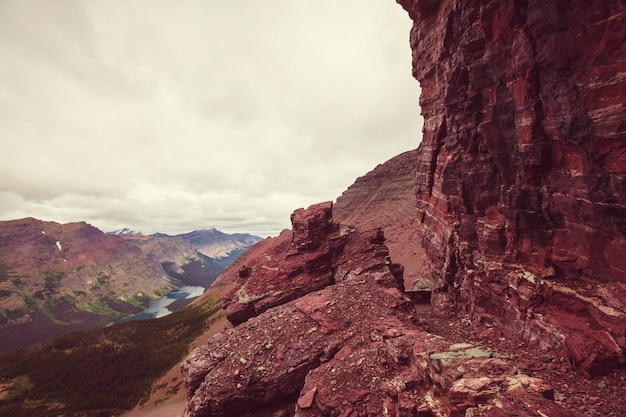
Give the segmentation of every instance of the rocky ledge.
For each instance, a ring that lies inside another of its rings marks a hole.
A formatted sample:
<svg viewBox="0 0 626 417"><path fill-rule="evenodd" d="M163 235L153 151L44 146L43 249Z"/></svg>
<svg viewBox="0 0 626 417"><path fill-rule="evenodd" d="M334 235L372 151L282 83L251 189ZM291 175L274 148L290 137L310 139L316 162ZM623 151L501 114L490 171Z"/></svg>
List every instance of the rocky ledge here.
<svg viewBox="0 0 626 417"><path fill-rule="evenodd" d="M401 290L401 269L389 261L382 231L362 231L332 223L332 203L323 203L294 213L292 220L294 228L238 266L237 283L226 299L229 315L235 326L211 338L207 344L193 351L182 366L188 398L183 417L236 416L493 416L516 415L561 417L579 415L553 402L554 390L543 380L528 375L504 355L496 355L469 343L457 343L428 332L414 304Z"/></svg>
<svg viewBox="0 0 626 417"><path fill-rule="evenodd" d="M285 231L264 251L254 258L245 258L246 264L237 263L238 272L234 288L223 298L228 320L234 324L238 324L270 308L295 299L308 293L365 272L377 272L379 280L396 282L401 279L401 267L389 265L389 251L383 243L384 237L381 229L374 229L361 232L352 227L339 225L332 221L332 202L326 202L311 206L307 210L301 209L295 211L291 217L293 231ZM391 271L396 273L397 279Z"/></svg>

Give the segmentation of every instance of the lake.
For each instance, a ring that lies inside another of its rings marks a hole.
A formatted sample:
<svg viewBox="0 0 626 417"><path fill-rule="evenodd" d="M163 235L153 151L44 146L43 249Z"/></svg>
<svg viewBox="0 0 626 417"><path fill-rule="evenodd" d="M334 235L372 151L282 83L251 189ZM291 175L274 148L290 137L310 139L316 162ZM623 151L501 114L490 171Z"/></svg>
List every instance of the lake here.
<svg viewBox="0 0 626 417"><path fill-rule="evenodd" d="M165 298L153 301L147 309L140 313L131 317L121 320L123 322L135 320L140 320L156 318L166 316L172 312L166 307L178 300L188 299L197 297L203 294L206 288L198 286L186 286L181 288L174 290L167 294Z"/></svg>

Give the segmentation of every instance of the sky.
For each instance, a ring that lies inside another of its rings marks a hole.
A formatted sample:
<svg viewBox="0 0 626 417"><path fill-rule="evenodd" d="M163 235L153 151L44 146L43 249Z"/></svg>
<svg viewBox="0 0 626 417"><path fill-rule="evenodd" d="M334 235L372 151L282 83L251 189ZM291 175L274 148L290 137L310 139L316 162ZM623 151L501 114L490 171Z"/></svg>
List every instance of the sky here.
<svg viewBox="0 0 626 417"><path fill-rule="evenodd" d="M158 232L173 234L214 227L227 233L244 232L270 237L291 226L289 216L295 209L319 202L334 200L358 178L397 154L418 147L422 128L419 106L419 84L411 77L410 18L394 0L319 0L312 2L281 0L0 0L0 221L30 217L59 222L85 221L106 232L129 226L146 234Z"/></svg>

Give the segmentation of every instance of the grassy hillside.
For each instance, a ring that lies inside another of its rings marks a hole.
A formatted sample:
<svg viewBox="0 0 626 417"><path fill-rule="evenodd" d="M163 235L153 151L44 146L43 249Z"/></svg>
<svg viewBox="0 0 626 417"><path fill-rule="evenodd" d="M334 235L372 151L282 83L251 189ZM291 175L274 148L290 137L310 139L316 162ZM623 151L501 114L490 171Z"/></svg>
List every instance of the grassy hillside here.
<svg viewBox="0 0 626 417"><path fill-rule="evenodd" d="M221 300L216 296L205 298L203 305L192 305L162 318L143 321L134 321L115 325L94 331L71 333L36 346L11 353L0 357L0 416L23 417L56 416L107 417L120 414L148 398L152 383L183 359L191 342L210 326L218 317L221 310Z"/></svg>

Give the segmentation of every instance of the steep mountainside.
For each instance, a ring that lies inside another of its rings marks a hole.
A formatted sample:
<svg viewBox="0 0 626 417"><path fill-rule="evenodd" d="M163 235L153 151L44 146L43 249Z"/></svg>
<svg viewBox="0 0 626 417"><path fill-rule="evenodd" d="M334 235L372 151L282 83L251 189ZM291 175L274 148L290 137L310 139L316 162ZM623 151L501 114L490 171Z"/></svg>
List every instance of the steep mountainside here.
<svg viewBox="0 0 626 417"><path fill-rule="evenodd" d="M161 265L164 261L179 271L193 260L200 261L191 245L184 241L152 240L136 246L119 236L106 234L84 222L63 224L29 218L20 220L0 222L0 353L70 331L101 326L114 320L143 310L152 299L163 295L180 284L167 275Z"/></svg>
<svg viewBox="0 0 626 417"><path fill-rule="evenodd" d="M136 234L130 234L121 236L125 241L139 247L143 253L150 258L162 263L170 263L174 265L176 272L183 273L182 266L187 264L189 260L197 257L197 252L190 243L179 237L155 237Z"/></svg>
<svg viewBox="0 0 626 417"><path fill-rule="evenodd" d="M542 346L563 346L570 364L587 376L605 373L623 364L626 345L626 40L626 4L621 0L568 1L523 1L505 0L455 1L398 0L414 21L410 40L413 53L413 73L423 89L420 99L425 125L416 174L419 221L434 283L433 305L439 313L467 311L474 320L504 319L511 336L521 336Z"/></svg>
<svg viewBox="0 0 626 417"><path fill-rule="evenodd" d="M415 149L401 154L380 165L355 181L336 201L333 207L333 218L340 224L356 225L360 228L383 228L386 239L385 243L394 262L402 264L404 268L405 287L409 289L430 290L431 286L425 252L418 237L418 227L416 205L414 175L418 160L418 154Z"/></svg>
<svg viewBox="0 0 626 417"><path fill-rule="evenodd" d="M195 339L223 315L218 296L205 294L203 306L188 307L161 318L150 320L124 322L89 331L75 332L0 356L0 417L49 417L53 416L86 417L121 416L123 412L144 401L152 391L152 382L163 376L165 372L183 359ZM168 397L176 394L182 382L179 377L165 379L158 387ZM176 412L163 414L163 417L173 417Z"/></svg>
<svg viewBox="0 0 626 417"><path fill-rule="evenodd" d="M118 235L139 248L150 258L159 262L170 276L177 278L187 284L206 287L210 286L223 270L228 266L240 255L262 239L257 236L241 233L230 234L222 232L214 228L195 230L191 232L172 236L162 233L158 233L148 236L129 228L124 228L117 231L107 233Z"/></svg>
<svg viewBox="0 0 626 417"><path fill-rule="evenodd" d="M239 255L263 238L243 233L230 234L224 233L214 228L209 229L195 230L191 232L179 235L181 237L192 244L195 249L206 256L215 259L227 258L232 261Z"/></svg>
<svg viewBox="0 0 626 417"><path fill-rule="evenodd" d="M209 287L226 267L233 261L228 258L224 259L220 258L214 259L206 256L196 250L191 243L179 236L156 235L150 236L129 233L120 235L125 241L139 248L143 254L156 264L160 265L169 276L177 279L188 285Z"/></svg>

